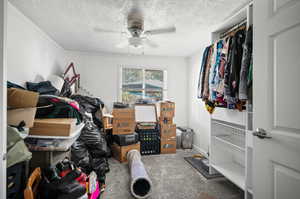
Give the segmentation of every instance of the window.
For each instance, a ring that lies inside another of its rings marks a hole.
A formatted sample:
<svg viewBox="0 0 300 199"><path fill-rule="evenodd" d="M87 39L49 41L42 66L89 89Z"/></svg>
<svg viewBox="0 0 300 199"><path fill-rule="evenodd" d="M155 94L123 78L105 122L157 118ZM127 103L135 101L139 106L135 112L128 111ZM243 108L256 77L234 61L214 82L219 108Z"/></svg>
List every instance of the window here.
<svg viewBox="0 0 300 199"><path fill-rule="evenodd" d="M121 93L120 97L122 102L131 104L135 103L138 99L146 99L153 102L162 101L166 96L166 88L165 84L166 76L166 72L162 70L149 69L131 68L121 68L121 76L122 78L120 92Z"/></svg>

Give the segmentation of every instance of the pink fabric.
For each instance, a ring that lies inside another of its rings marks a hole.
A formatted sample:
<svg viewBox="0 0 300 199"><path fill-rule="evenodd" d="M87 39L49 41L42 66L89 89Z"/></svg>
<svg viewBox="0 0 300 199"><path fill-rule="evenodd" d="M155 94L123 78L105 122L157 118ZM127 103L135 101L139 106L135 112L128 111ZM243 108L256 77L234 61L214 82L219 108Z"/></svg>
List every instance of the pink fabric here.
<svg viewBox="0 0 300 199"><path fill-rule="evenodd" d="M76 101L66 98L65 98L55 97L57 98L52 98L51 101L57 103L62 101L63 102L67 103L74 108L79 111L80 110L79 105Z"/></svg>
<svg viewBox="0 0 300 199"><path fill-rule="evenodd" d="M78 104L75 102L71 102L68 104L74 108L79 111L80 110Z"/></svg>
<svg viewBox="0 0 300 199"><path fill-rule="evenodd" d="M89 199L97 199L100 195L99 182L97 182L97 186L95 187L97 187L95 191L91 194L89 194Z"/></svg>
<svg viewBox="0 0 300 199"><path fill-rule="evenodd" d="M60 100L56 98L52 98L51 101L53 102L57 102L55 103L60 102Z"/></svg>

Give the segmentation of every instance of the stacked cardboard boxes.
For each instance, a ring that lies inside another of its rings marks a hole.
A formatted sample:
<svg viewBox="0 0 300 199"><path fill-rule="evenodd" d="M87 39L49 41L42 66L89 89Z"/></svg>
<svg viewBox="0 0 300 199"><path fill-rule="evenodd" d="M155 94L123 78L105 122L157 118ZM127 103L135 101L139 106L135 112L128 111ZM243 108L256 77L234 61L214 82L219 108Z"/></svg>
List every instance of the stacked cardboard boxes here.
<svg viewBox="0 0 300 199"><path fill-rule="evenodd" d="M112 113L113 117L113 135L120 135L129 134L133 134L135 129L136 124L135 119L135 114L134 109L128 108L122 108L118 109L114 108Z"/></svg>
<svg viewBox="0 0 300 199"><path fill-rule="evenodd" d="M115 158L121 162L126 162L127 160L127 152L133 149L139 150L140 152L140 144L138 141L138 137L135 132L136 123L135 118L135 114L134 109L130 108L114 108L112 113L113 117L112 127L113 125L112 133L114 137L114 144L111 146L113 155Z"/></svg>
<svg viewBox="0 0 300 199"><path fill-rule="evenodd" d="M21 89L15 88L8 88L7 93L7 101L8 105L7 116L7 121L9 125L18 126L22 121L25 122L25 127L29 128L33 126L34 122L34 120L37 108L36 107L38 102L39 94L39 93L29 91Z"/></svg>
<svg viewBox="0 0 300 199"><path fill-rule="evenodd" d="M175 113L175 103L173 102L168 101L164 102L160 102L160 115L159 119L160 121L160 125L161 133L160 131L161 141L161 153L164 154L172 153L176 153L176 124L173 124L173 120Z"/></svg>

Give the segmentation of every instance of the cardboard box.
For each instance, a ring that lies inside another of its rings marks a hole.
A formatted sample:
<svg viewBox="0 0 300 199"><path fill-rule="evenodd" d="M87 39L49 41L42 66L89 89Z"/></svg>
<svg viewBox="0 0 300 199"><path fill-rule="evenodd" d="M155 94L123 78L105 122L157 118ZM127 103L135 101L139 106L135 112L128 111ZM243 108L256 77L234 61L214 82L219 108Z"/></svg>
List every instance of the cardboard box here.
<svg viewBox="0 0 300 199"><path fill-rule="evenodd" d="M176 153L176 135L175 138L173 138L161 139L161 154L169 154Z"/></svg>
<svg viewBox="0 0 300 199"><path fill-rule="evenodd" d="M32 108L37 106L39 95L39 93L16 88L8 88L7 91L7 104L9 108Z"/></svg>
<svg viewBox="0 0 300 199"><path fill-rule="evenodd" d="M36 119L34 120L34 124L32 128L30 128L29 133L31 135L35 135L54 136L71 136L74 131L76 127L76 124L77 120L72 118L64 118L58 119Z"/></svg>
<svg viewBox="0 0 300 199"><path fill-rule="evenodd" d="M102 116L102 121L104 130L105 129L111 129L114 127L112 126L113 116L111 115L106 114Z"/></svg>
<svg viewBox="0 0 300 199"><path fill-rule="evenodd" d="M133 108L128 108L118 109L114 108L112 112L113 117L116 119L127 119L131 118L131 119L135 120L135 113Z"/></svg>
<svg viewBox="0 0 300 199"><path fill-rule="evenodd" d="M159 117L159 122L161 125L166 124L173 124L173 117Z"/></svg>
<svg viewBox="0 0 300 199"><path fill-rule="evenodd" d="M136 125L135 120L132 119L134 118L124 119L120 119L114 118L112 124L113 122L113 133L114 135L121 134L130 134L135 132L135 129Z"/></svg>
<svg viewBox="0 0 300 199"><path fill-rule="evenodd" d="M173 102L168 101L164 102L161 102L160 105L160 117L165 117L170 118L174 117L175 113L175 103Z"/></svg>
<svg viewBox="0 0 300 199"><path fill-rule="evenodd" d="M23 121L25 122L25 127L29 128L33 127L34 121L35 116L37 108L21 108L19 109L13 109L7 110L7 121L8 125L12 125L17 126Z"/></svg>
<svg viewBox="0 0 300 199"><path fill-rule="evenodd" d="M120 146L115 143L111 147L114 158L121 162L121 163L126 162L127 162L127 152L129 152L131 150L135 149L139 151L140 151L140 144L139 142L137 143L132 145L124 146Z"/></svg>
<svg viewBox="0 0 300 199"><path fill-rule="evenodd" d="M165 138L176 138L176 124L170 124L172 125L164 124L162 125L161 126L161 132L160 134L162 139Z"/></svg>

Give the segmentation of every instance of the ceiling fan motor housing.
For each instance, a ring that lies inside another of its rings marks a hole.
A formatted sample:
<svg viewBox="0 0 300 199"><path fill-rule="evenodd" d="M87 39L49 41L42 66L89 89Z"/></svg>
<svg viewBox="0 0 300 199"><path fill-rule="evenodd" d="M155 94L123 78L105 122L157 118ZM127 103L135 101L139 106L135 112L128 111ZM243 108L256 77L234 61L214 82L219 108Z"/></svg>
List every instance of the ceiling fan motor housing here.
<svg viewBox="0 0 300 199"><path fill-rule="evenodd" d="M144 29L144 20L141 12L137 9L132 9L128 16L127 23L128 27L128 31L130 32L133 37L138 37L143 33Z"/></svg>

